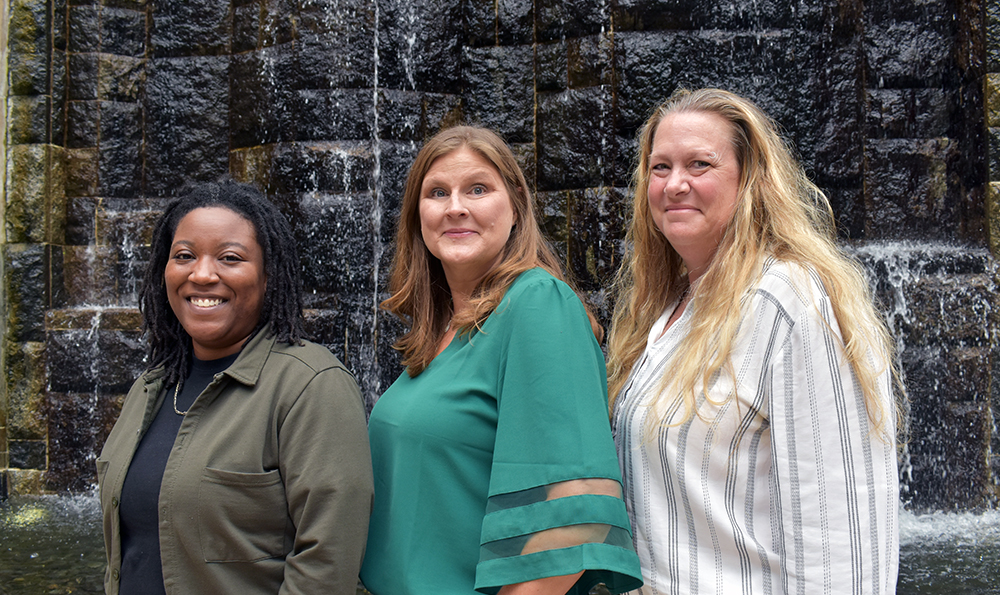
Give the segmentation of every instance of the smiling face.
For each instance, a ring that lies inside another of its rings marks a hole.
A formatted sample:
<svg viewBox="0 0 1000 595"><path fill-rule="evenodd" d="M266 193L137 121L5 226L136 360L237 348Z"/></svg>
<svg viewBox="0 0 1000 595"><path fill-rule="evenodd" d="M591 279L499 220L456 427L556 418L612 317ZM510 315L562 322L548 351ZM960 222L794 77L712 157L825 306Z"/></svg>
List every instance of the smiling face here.
<svg viewBox="0 0 1000 595"><path fill-rule="evenodd" d="M489 271L500 258L515 221L511 200L499 171L485 158L465 146L434 160L424 177L421 187L419 210L422 237L430 253L440 260L446 276L453 290L471 285L470 289Z"/></svg>
<svg viewBox="0 0 1000 595"><path fill-rule="evenodd" d="M703 274L708 267L734 211L740 183L740 167L733 145L733 131L729 122L714 113L690 111L672 113L664 117L657 127L653 140L650 158L648 197L650 212L654 222L685 263L691 282Z"/></svg>
<svg viewBox="0 0 1000 595"><path fill-rule="evenodd" d="M191 336L195 357L204 360L213 360L238 352L259 322L266 286L266 278L262 250L256 239L255 229L247 219L224 207L206 207L192 210L179 221L174 234L164 275L168 300L172 310L186 332Z"/></svg>

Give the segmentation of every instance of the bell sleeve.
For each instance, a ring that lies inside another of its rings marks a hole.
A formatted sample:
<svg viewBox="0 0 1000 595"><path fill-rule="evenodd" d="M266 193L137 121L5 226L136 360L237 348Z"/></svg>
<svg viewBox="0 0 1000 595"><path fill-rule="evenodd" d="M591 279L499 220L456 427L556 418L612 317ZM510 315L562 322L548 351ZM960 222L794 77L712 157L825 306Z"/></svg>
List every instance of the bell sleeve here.
<svg viewBox="0 0 1000 595"><path fill-rule="evenodd" d="M570 593L587 593L596 583L604 583L613 594L641 586L639 562L632 545L630 525L621 493L621 477L607 413L607 394L604 358L579 298L565 284L547 276L512 289L494 314L507 322L502 328L506 335L500 361L497 431L487 507L481 534L480 558L476 573L476 590L494 595L502 586L553 576L585 572Z"/></svg>

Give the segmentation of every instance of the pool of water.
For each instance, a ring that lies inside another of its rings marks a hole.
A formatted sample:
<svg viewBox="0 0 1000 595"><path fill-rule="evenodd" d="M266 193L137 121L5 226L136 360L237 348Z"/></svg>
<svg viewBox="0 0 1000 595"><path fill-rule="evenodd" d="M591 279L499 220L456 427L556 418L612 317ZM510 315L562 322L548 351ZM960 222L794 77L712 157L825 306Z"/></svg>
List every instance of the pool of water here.
<svg viewBox="0 0 1000 595"><path fill-rule="evenodd" d="M104 562L99 506L94 495L69 496L18 497L0 505L0 595L43 595L101 593ZM900 517L901 537L900 571L897 592L901 595L935 594L960 595L1000 595L1000 510L981 513L935 513L918 515L903 510Z"/></svg>
<svg viewBox="0 0 1000 595"><path fill-rule="evenodd" d="M100 510L96 497L89 495L74 496L16 497L0 505L0 595L42 595L103 593L103 571L105 563L101 533Z"/></svg>
<svg viewBox="0 0 1000 595"><path fill-rule="evenodd" d="M919 594L964 595L1000 594L1000 509L979 514L973 513L933 513L917 515L904 511L900 519L901 550L900 555L900 572L897 588L899 594Z"/></svg>

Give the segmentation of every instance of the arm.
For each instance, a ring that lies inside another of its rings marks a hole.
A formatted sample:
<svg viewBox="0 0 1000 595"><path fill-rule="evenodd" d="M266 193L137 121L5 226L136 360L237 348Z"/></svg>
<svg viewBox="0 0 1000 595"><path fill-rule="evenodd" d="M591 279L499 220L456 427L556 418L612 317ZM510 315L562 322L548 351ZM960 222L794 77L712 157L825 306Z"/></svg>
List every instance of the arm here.
<svg viewBox="0 0 1000 595"><path fill-rule="evenodd" d="M563 595L568 592L584 573L582 571L575 574L551 577L505 586L500 589L498 595Z"/></svg>
<svg viewBox="0 0 1000 595"><path fill-rule="evenodd" d="M282 594L327 594L354 595L363 554L372 502L371 465L364 410L356 383L344 369L334 368L319 373L309 384L290 410L280 429L281 472L285 485L289 514L295 526L295 536L292 551L286 558Z"/></svg>
<svg viewBox="0 0 1000 595"><path fill-rule="evenodd" d="M574 546L586 543L600 543L604 541L610 528L607 524L586 523L552 528L532 535L522 550L522 555L543 551ZM621 489L619 484L613 480L594 478L586 478L559 482L546 486L546 501L572 496L590 494L610 496L621 499Z"/></svg>
<svg viewBox="0 0 1000 595"><path fill-rule="evenodd" d="M477 589L486 592L501 588L503 593L566 593L582 576L621 586L638 586L638 561L631 549L627 515L620 493L620 474L608 419L603 357L578 297L563 285L553 280L527 285L506 310L498 308L499 314L509 316L507 346L501 360L497 434L493 456L488 512L483 523L481 561L477 568Z"/></svg>
<svg viewBox="0 0 1000 595"><path fill-rule="evenodd" d="M838 327L823 289L813 286L814 302L790 309L795 315L793 331L782 347L772 366L770 413L776 506L781 525L783 558L781 579L787 591L803 584L806 592L827 592L851 584L855 593L890 593L894 590L898 550L896 519L898 492L893 439L873 435L862 396L850 366L844 361ZM887 377L880 384L886 400L891 399Z"/></svg>
<svg viewBox="0 0 1000 595"><path fill-rule="evenodd" d="M553 549L570 547L586 543L602 542L609 531L609 526L601 524L582 524L555 528L534 534L522 550L522 554L526 554ZM581 571L574 574L551 577L503 586L497 595L562 595L568 592L584 573ZM548 486L546 500L584 494L601 494L620 498L621 487L615 481L604 479L582 479L560 482Z"/></svg>

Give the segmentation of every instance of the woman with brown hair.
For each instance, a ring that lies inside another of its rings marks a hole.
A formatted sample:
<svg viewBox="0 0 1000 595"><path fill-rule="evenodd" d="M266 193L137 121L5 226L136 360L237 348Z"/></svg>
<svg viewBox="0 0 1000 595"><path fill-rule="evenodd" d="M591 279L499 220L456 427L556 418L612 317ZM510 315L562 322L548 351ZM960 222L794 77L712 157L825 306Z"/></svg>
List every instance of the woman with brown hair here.
<svg viewBox="0 0 1000 595"><path fill-rule="evenodd" d="M621 491L619 470L607 416L606 376L598 338L601 332L576 294L565 284L558 262L539 231L526 181L506 143L487 129L462 126L441 131L424 146L410 169L400 215L390 297L382 305L410 326L397 345L407 369L382 396L372 411L369 428L377 493L361 580L374 595L461 593L586 593L599 582L616 593L638 587L638 568Z"/></svg>
<svg viewBox="0 0 1000 595"><path fill-rule="evenodd" d="M609 344L609 376L615 435L625 479L625 492L648 593L894 593L898 559L898 485L894 444L896 412L893 397L892 340L874 305L862 269L836 246L832 212L825 196L809 181L777 132L775 124L749 100L718 89L678 92L655 110L641 131L632 218L627 240L632 248L617 280L618 297Z"/></svg>

